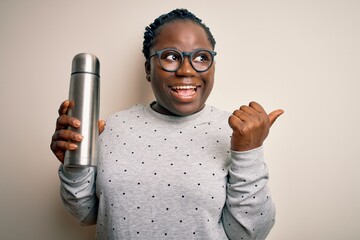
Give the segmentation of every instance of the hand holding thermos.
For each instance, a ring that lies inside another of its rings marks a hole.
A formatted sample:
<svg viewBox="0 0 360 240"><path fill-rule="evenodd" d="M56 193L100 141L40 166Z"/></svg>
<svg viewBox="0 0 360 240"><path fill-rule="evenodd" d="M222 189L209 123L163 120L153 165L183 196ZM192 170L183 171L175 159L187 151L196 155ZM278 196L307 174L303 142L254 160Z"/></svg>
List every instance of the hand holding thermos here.
<svg viewBox="0 0 360 240"><path fill-rule="evenodd" d="M81 53L74 57L72 63L72 71L70 83L69 100L64 101L58 110L59 116L57 120L55 133L53 134L50 147L53 152L60 161L63 162L65 167L96 166L97 156L97 139L99 132L103 132L105 121L99 121L99 71L100 64L98 59L93 54Z"/></svg>

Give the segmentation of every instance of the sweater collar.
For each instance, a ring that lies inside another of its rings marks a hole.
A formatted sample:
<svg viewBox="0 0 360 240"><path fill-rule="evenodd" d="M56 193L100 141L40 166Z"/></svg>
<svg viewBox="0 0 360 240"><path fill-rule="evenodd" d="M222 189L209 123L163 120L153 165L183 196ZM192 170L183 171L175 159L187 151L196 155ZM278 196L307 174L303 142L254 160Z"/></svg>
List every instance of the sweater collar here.
<svg viewBox="0 0 360 240"><path fill-rule="evenodd" d="M201 121L202 117L208 115L205 113L209 112L211 107L207 105L201 110L200 111L190 115L185 116L181 116L165 115L157 112L152 109L151 106L154 102L151 103L144 106L144 111L149 114L153 117L160 120L171 123L178 124L185 124L190 122L194 124L195 124L199 121Z"/></svg>

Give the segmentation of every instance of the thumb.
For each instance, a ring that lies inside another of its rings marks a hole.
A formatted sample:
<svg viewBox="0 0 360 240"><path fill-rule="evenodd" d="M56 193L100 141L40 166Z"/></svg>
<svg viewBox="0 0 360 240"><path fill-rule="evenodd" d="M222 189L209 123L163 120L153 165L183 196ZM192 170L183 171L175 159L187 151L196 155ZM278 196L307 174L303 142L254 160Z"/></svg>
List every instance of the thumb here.
<svg viewBox="0 0 360 240"><path fill-rule="evenodd" d="M104 131L106 123L104 120L99 120L98 123L99 135Z"/></svg>
<svg viewBox="0 0 360 240"><path fill-rule="evenodd" d="M276 110L272 112L268 115L270 123L270 126L272 126L274 122L275 122L278 117L284 113L284 111L280 109L279 109L277 110Z"/></svg>

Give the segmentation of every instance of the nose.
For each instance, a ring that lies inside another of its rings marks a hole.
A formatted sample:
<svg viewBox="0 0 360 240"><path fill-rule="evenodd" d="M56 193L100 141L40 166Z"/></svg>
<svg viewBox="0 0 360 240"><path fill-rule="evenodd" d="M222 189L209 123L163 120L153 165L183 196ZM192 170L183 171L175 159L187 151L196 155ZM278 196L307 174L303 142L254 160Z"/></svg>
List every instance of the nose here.
<svg viewBox="0 0 360 240"><path fill-rule="evenodd" d="M177 75L192 76L196 74L196 70L192 67L190 60L190 56L184 56L184 58L183 62L181 66L176 72Z"/></svg>

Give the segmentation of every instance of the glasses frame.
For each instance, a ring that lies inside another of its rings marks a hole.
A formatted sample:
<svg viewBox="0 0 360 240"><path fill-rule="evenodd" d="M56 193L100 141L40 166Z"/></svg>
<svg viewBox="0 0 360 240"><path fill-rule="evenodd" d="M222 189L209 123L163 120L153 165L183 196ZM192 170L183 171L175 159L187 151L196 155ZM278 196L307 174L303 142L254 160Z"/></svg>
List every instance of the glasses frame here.
<svg viewBox="0 0 360 240"><path fill-rule="evenodd" d="M192 52L182 52L174 48L164 48L166 49L159 50L157 51L151 55L150 54L149 60L149 62L151 58L155 56L158 56L159 62L162 69L168 72L175 72L179 70L182 66L184 62L185 57L187 56L189 57L189 61L193 69L197 72L204 72L208 71L211 67L214 61L214 57L216 56L217 52L211 50L205 49L197 49ZM179 54L181 57L181 62L176 70L169 70L165 68L164 67L161 62L161 54L166 51L170 51L169 50L179 53ZM194 66L192 61L192 57L197 53L201 51L205 51L211 54L211 63L206 70L197 70Z"/></svg>

